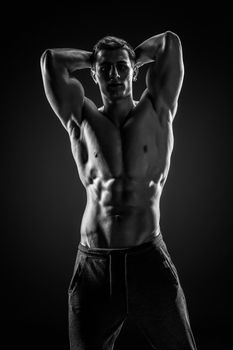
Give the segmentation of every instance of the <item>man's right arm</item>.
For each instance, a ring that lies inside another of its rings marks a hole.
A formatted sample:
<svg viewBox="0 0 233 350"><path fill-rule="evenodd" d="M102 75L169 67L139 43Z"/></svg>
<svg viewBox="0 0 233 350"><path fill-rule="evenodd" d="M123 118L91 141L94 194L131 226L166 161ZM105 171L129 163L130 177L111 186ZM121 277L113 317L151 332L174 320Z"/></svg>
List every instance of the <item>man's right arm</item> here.
<svg viewBox="0 0 233 350"><path fill-rule="evenodd" d="M52 108L68 132L70 122L73 120L79 125L81 124L82 114L82 109L84 101L84 90L82 84L72 74L77 70L87 68L91 68L91 52L82 50L70 49L48 49L41 55L41 69L44 87L46 96Z"/></svg>

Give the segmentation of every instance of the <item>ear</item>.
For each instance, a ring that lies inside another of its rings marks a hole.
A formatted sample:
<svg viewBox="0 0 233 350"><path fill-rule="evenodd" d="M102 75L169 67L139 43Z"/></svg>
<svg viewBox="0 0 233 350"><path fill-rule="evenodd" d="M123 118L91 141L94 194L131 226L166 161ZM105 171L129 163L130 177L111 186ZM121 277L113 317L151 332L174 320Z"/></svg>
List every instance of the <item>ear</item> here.
<svg viewBox="0 0 233 350"><path fill-rule="evenodd" d="M96 76L96 72L94 68L91 68L91 76L95 83L96 85L97 83Z"/></svg>
<svg viewBox="0 0 233 350"><path fill-rule="evenodd" d="M134 65L133 72L133 81L136 81L137 79L138 74L139 70L137 65Z"/></svg>

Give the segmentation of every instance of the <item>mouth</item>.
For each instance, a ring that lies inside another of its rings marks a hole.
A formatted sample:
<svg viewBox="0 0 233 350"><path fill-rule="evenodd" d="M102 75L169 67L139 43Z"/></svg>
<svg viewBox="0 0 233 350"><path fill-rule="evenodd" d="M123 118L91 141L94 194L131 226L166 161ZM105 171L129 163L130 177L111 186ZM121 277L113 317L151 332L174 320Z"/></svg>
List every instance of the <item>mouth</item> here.
<svg viewBox="0 0 233 350"><path fill-rule="evenodd" d="M114 88L123 87L123 84L121 83L111 83L108 85L110 88Z"/></svg>

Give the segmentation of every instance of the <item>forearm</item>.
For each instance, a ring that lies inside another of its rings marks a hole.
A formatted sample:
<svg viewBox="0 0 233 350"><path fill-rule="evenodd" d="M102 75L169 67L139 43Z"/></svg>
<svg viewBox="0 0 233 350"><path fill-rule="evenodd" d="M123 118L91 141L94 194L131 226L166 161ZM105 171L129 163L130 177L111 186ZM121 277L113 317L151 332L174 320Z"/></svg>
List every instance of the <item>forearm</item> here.
<svg viewBox="0 0 233 350"><path fill-rule="evenodd" d="M139 67L145 64L155 61L160 55L160 54L164 52L166 44L166 40L168 35L168 33L172 33L168 31L161 34L159 34L149 38L136 47L134 51L135 51L136 59L136 63Z"/></svg>
<svg viewBox="0 0 233 350"><path fill-rule="evenodd" d="M41 58L41 64L43 65L47 60L51 63L54 68L59 69L64 69L71 73L75 71L80 69L91 68L91 58L92 52L87 51L83 50L73 49L64 49L58 48L56 49L49 49L44 52Z"/></svg>

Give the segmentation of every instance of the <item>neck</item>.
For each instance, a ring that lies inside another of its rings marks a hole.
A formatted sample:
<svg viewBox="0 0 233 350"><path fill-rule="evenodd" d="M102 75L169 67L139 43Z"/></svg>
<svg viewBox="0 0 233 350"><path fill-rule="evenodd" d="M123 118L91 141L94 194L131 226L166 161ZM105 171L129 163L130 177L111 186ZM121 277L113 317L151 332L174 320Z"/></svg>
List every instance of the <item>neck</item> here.
<svg viewBox="0 0 233 350"><path fill-rule="evenodd" d="M136 105L132 97L133 96L128 96L128 97L117 100L112 101L106 100L103 99L104 104L102 110L103 113L118 127L120 127L124 122L124 121L129 113L133 108Z"/></svg>

